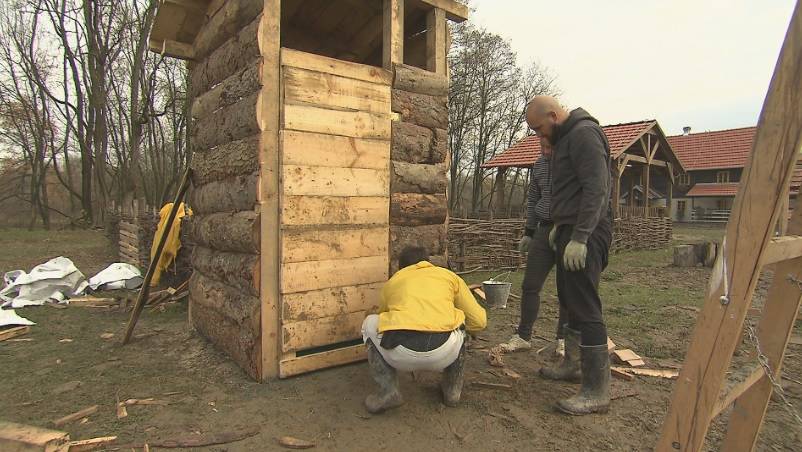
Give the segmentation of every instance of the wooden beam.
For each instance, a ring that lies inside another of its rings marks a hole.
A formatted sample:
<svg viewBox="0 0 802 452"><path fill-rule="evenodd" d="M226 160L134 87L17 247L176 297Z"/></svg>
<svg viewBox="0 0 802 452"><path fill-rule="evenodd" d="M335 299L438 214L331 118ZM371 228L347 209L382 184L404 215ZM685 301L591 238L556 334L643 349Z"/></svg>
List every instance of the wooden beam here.
<svg viewBox="0 0 802 452"><path fill-rule="evenodd" d="M392 70L394 64L403 64L404 52L404 0L384 0L383 21L383 51L382 55L383 67L388 70Z"/></svg>
<svg viewBox="0 0 802 452"><path fill-rule="evenodd" d="M744 323L761 271L760 267L773 234L783 197L787 196L799 149L802 145L802 48L802 3L797 2L767 94L759 120L751 155L743 173L719 259L714 268L708 288L704 308L700 314L680 377L677 381L670 408L665 418L656 451L701 451L710 423L710 418ZM789 313L799 302L799 288L784 277L775 277L757 333L772 370L779 370L780 361L795 315ZM760 383L739 399L730 418L730 426L722 450L747 450L753 447L772 387ZM800 262L788 261L775 269L775 275L798 275ZM788 228L791 233L799 233L796 229Z"/></svg>
<svg viewBox="0 0 802 452"><path fill-rule="evenodd" d="M261 133L259 148L259 180L258 207L260 215L260 250L261 356L255 357L260 378L264 380L279 376L280 342L280 315L281 303L279 287L280 249L279 237L281 220L279 207L280 185L280 142L279 138L280 118L281 81L280 66L281 57L280 34L281 0L264 0L262 20L259 29L258 41L262 60L261 73L262 89L259 96L257 110L257 120Z"/></svg>
<svg viewBox="0 0 802 452"><path fill-rule="evenodd" d="M670 163L669 162L667 168L669 175L667 194L666 211L666 217L672 220L673 204L673 199L674 179Z"/></svg>
<svg viewBox="0 0 802 452"><path fill-rule="evenodd" d="M711 415L711 422L751 387L767 376L763 367L757 366L744 380L733 386L724 398L720 399L716 404Z"/></svg>
<svg viewBox="0 0 802 452"><path fill-rule="evenodd" d="M668 162L662 160L652 159L651 162L645 157L629 154L625 154L630 156L630 161L653 165L651 166L667 167Z"/></svg>
<svg viewBox="0 0 802 452"><path fill-rule="evenodd" d="M447 59L446 56L446 22L444 9L436 8L427 13L426 49L427 63L427 69L439 75L446 76Z"/></svg>
<svg viewBox="0 0 802 452"><path fill-rule="evenodd" d="M158 41L150 38L149 43L149 50L164 56L187 60L193 60L195 54L193 45L172 40Z"/></svg>
<svg viewBox="0 0 802 452"><path fill-rule="evenodd" d="M620 189L621 187L621 176L622 172L618 168L613 172L612 183L613 181L612 192L612 200L613 216L618 218L619 212ZM622 162L624 167L626 167L626 163Z"/></svg>
<svg viewBox="0 0 802 452"><path fill-rule="evenodd" d="M160 4L172 4L181 7L190 12L197 14L201 14L205 15L208 8L208 1L202 0L160 0Z"/></svg>
<svg viewBox="0 0 802 452"><path fill-rule="evenodd" d="M648 164L643 166L644 176L643 195L644 217L647 218L649 217L649 204L650 182L650 170L651 166Z"/></svg>
<svg viewBox="0 0 802 452"><path fill-rule="evenodd" d="M620 178L623 173L626 169L627 165L633 156L629 154L623 154L621 158L619 158L619 161L617 167L618 177Z"/></svg>
<svg viewBox="0 0 802 452"><path fill-rule="evenodd" d="M802 236L784 236L773 238L769 243L763 257L762 265L768 265L777 263L796 258L802 257Z"/></svg>
<svg viewBox="0 0 802 452"><path fill-rule="evenodd" d="M432 7L444 10L446 17L450 20L457 22L462 22L468 19L470 11L468 7L454 0L419 0L420 2L431 6Z"/></svg>

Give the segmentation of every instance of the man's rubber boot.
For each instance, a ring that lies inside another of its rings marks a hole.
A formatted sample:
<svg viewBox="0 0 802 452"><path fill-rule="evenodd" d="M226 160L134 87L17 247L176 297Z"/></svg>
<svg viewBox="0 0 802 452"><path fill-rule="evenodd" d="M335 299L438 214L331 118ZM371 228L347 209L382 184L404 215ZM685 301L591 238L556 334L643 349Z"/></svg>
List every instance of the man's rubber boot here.
<svg viewBox="0 0 802 452"><path fill-rule="evenodd" d="M565 327L563 328L565 337L565 353L561 360L555 365L550 367L542 367L539 372L541 377L552 380L556 380L567 381L577 383L581 382L580 349L581 332Z"/></svg>
<svg viewBox="0 0 802 452"><path fill-rule="evenodd" d="M376 349L372 341L368 340L366 344L370 374L378 386L378 392L367 396L364 403L368 413L377 414L399 406L403 404L403 399L399 390L398 377L395 369L390 366Z"/></svg>
<svg viewBox="0 0 802 452"><path fill-rule="evenodd" d="M610 403L610 359L607 344L593 346L581 346L582 385L578 394L570 398L558 401L557 408L564 413L572 415L584 415L594 413L607 413Z"/></svg>
<svg viewBox="0 0 802 452"><path fill-rule="evenodd" d="M444 370L441 383L441 387L444 404L449 407L455 407L459 404L464 381L464 370L466 358L466 346L463 344L457 359Z"/></svg>

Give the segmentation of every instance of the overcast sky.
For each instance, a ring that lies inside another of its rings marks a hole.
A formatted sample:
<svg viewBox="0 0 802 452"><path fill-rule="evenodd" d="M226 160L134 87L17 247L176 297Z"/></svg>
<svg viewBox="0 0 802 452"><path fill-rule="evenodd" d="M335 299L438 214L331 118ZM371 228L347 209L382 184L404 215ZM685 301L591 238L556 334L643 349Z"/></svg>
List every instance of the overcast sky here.
<svg viewBox="0 0 802 452"><path fill-rule="evenodd" d="M794 5L794 0L571 0L553 1L531 0L473 0L472 7L476 9L470 20L509 40L523 65L537 61L553 70L563 94L561 100L570 107L583 106L604 125L657 118L667 136L680 133L683 126L691 126L694 131L715 130L755 125Z"/></svg>

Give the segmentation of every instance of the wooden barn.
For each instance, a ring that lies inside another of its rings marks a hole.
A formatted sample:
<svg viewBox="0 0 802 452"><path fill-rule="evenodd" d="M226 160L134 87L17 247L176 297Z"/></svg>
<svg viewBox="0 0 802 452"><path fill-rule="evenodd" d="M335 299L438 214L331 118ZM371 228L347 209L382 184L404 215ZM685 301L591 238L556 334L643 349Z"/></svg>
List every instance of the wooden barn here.
<svg viewBox="0 0 802 452"><path fill-rule="evenodd" d="M451 0L162 0L149 39L151 51L188 60L191 110L190 145L193 153L191 206L195 212L190 232L196 244L190 288L190 321L194 328L234 359L252 378L286 377L365 358L360 331L363 318L377 307L380 287L392 271L399 248L407 243L425 244L438 261L445 262L447 210L447 20L464 21L468 8Z"/></svg>

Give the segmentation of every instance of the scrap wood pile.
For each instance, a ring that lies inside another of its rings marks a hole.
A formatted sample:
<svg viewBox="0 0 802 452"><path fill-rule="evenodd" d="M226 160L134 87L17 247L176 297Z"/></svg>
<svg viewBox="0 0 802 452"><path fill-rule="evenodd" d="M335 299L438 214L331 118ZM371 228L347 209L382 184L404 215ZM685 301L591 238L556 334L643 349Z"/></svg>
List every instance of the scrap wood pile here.
<svg viewBox="0 0 802 452"><path fill-rule="evenodd" d="M520 218L487 220L458 218L450 218L448 228L448 253L449 267L457 271L468 271L478 269L511 269L524 267L526 261L523 255L517 251L517 245L524 231L525 220ZM659 217L643 218L631 217L615 219L612 248L615 252L625 250L659 249L668 247L672 241L673 227L671 218Z"/></svg>

